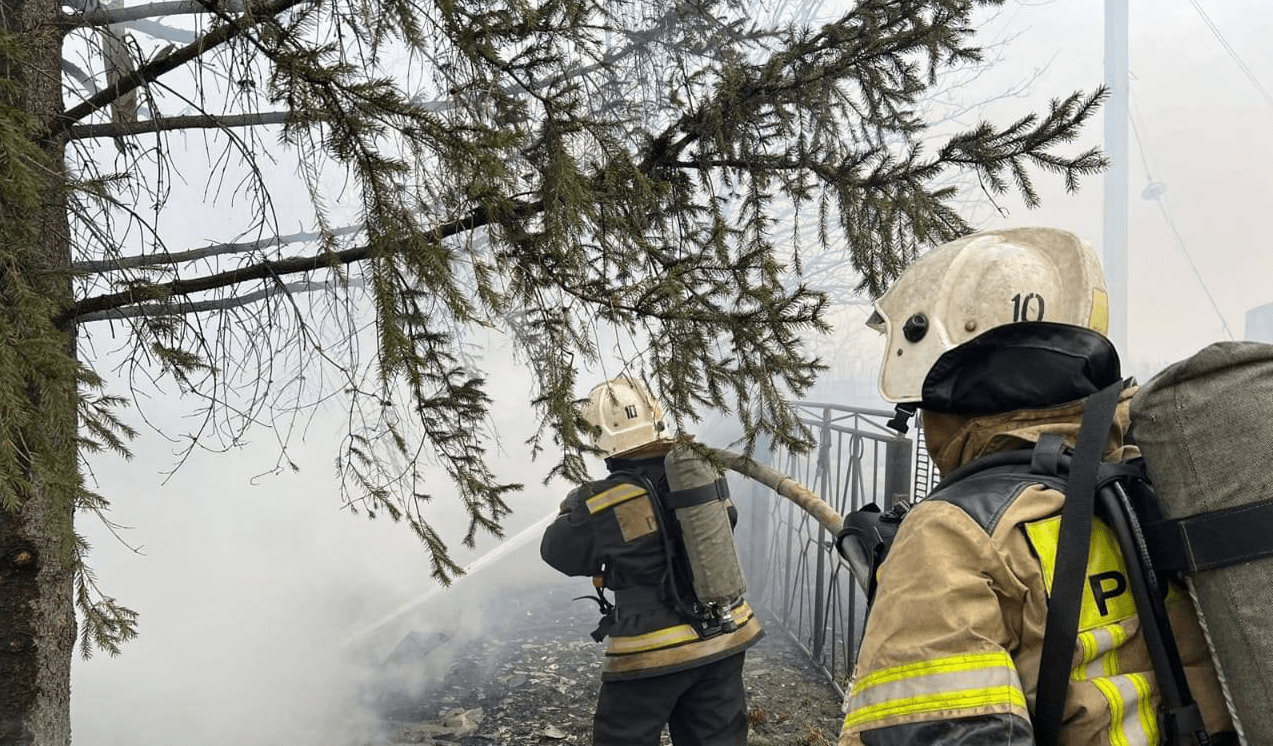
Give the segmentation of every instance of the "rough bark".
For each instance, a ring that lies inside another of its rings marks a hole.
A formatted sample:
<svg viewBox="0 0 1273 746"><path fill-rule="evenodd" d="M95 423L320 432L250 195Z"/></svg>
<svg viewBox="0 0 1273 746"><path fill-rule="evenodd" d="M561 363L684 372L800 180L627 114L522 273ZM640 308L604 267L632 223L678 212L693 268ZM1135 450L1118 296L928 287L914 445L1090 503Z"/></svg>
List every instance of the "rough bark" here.
<svg viewBox="0 0 1273 746"><path fill-rule="evenodd" d="M77 632L73 601L72 500L69 483L76 468L74 385L47 385L47 381L28 381L27 389L33 407L44 416L24 432L5 435L19 440L32 481L16 512L0 511L0 660L0 746L62 746L70 742L70 665ZM5 0L2 22L19 34L27 57L19 75L23 108L46 121L63 110L60 83L62 36L57 20L58 4L50 0ZM69 264L69 245L64 187L64 139L59 137L43 145L52 168L40 169L46 186L42 199L37 249L19 270L27 278L35 278L52 297L69 299L71 290L66 268ZM35 323L28 326L32 334L48 334L46 325ZM67 331L66 352L74 356L74 334ZM53 481L45 477L53 473L61 476Z"/></svg>
<svg viewBox="0 0 1273 746"><path fill-rule="evenodd" d="M0 743L4 746L58 746L70 743L69 686L71 655L75 638L75 626L70 565L59 558L59 540L48 531L47 503L38 493L26 501L18 515L0 511L0 617L5 620L0 657Z"/></svg>

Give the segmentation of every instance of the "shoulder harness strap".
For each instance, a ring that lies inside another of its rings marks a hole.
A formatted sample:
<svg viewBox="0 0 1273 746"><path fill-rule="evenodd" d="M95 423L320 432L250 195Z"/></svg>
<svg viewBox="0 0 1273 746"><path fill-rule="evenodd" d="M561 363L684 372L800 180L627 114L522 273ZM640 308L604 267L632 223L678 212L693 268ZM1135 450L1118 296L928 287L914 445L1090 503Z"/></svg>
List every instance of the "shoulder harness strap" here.
<svg viewBox="0 0 1273 746"><path fill-rule="evenodd" d="M1090 396L1082 419L1065 491L1065 502L1062 510L1054 577L1049 601L1040 667L1034 726L1036 741L1041 746L1057 746L1068 692L1068 678L1077 637L1082 587L1087 565L1094 512L1097 471L1122 387L1121 381ZM1051 452L1046 450L1041 460L1051 459Z"/></svg>
<svg viewBox="0 0 1273 746"><path fill-rule="evenodd" d="M1119 382L1089 397L1073 454L1066 453L1059 435L1041 437L1032 457L1032 468L1068 474L1060 526L1055 570L1041 659L1034 722L1036 744L1054 746L1059 743L1073 657L1094 516L1098 507L1117 537L1129 575L1129 581L1164 708L1162 744L1210 743L1197 706L1192 697L1167 616L1159 581L1127 489L1132 484L1148 489L1143 463L1116 464L1100 460L1122 387Z"/></svg>

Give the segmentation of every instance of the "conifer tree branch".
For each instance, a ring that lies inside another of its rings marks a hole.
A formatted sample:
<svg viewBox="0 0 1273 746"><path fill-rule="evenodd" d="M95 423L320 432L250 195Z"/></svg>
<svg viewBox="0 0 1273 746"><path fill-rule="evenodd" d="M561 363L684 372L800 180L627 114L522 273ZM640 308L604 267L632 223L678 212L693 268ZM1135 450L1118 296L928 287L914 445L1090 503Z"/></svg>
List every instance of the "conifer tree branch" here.
<svg viewBox="0 0 1273 746"><path fill-rule="evenodd" d="M128 136L166 131L193 129L216 129L281 124L287 122L290 113L281 112L263 112L229 115L193 115L158 118L128 122L75 125L69 128L68 135L70 139L79 139Z"/></svg>
<svg viewBox="0 0 1273 746"><path fill-rule="evenodd" d="M97 3L67 3L73 5L77 5L82 9L79 13L69 16L66 22L70 27L100 26L165 16L203 14L212 12L207 3L200 0L169 0L165 2L156 2L120 8L106 8ZM241 0L221 0L216 10L228 12L245 12L249 6Z"/></svg>
<svg viewBox="0 0 1273 746"><path fill-rule="evenodd" d="M83 316L126 306L227 287L244 282L269 278L280 278L296 274L351 264L371 258L376 250L369 244L334 252L325 252L309 256L267 261L203 277L137 286L128 290L84 298L58 317L58 323L70 323ZM434 240L440 241L456 234L490 224L493 217L485 210L478 208L465 217L435 227L429 236ZM511 208L511 212L523 218L543 209L543 202L521 202Z"/></svg>
<svg viewBox="0 0 1273 746"><path fill-rule="evenodd" d="M80 324L97 321L120 320L134 318L154 318L179 314L231 310L274 297L280 294L310 293L330 290L332 283L301 281L268 286L243 295L199 301L184 301L178 305L160 302L115 308L77 317L76 322ZM352 280L342 284L348 287L362 287L364 283L358 280Z"/></svg>
<svg viewBox="0 0 1273 746"><path fill-rule="evenodd" d="M193 42L164 56L153 60L122 76L112 85L91 96L86 100L64 112L47 125L39 140L46 142L67 134L73 125L124 95L195 59L281 13L308 0L263 0L250 5L242 15L215 28ZM209 4L210 11L216 9Z"/></svg>
<svg viewBox="0 0 1273 746"><path fill-rule="evenodd" d="M70 269L78 273L97 273L173 265L228 254L244 253L281 245L318 240L325 234L316 232L302 232L275 236L256 241L220 243L174 253L162 253L128 256L111 259L75 262ZM327 235L336 236L353 234L365 230L362 225L335 228L325 231Z"/></svg>

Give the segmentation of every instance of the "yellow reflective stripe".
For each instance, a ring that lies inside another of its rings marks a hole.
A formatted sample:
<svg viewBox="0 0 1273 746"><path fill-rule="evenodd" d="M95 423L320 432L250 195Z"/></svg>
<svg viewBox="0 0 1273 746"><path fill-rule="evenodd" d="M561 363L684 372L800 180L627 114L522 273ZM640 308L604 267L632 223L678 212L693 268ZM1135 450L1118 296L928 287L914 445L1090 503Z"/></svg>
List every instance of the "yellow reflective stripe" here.
<svg viewBox="0 0 1273 746"><path fill-rule="evenodd" d="M861 678L852 686L846 707L845 729L862 729L863 725L893 717L940 712L962 716L961 710L998 706L999 711L1016 713L1028 718L1025 695L1011 657L1006 651L991 652L954 656L906 664L880 670Z"/></svg>
<svg viewBox="0 0 1273 746"><path fill-rule="evenodd" d="M682 668L697 661L703 661L743 650L747 648L764 634L759 619L754 618L734 632L721 634L670 647L625 655L613 655L608 650L603 661L602 676L623 675L641 671L654 671L676 667Z"/></svg>
<svg viewBox="0 0 1273 746"><path fill-rule="evenodd" d="M1072 670L1070 678L1074 681L1081 681L1087 679L1093 674L1089 664L1099 656L1099 646L1094 633L1085 632L1078 635L1078 643L1083 651L1082 662Z"/></svg>
<svg viewBox="0 0 1273 746"><path fill-rule="evenodd" d="M852 688L852 694L857 694L868 688L889 682L916 678L930 674L956 672L1005 667L1015 672L1015 667L1009 654L1003 651L954 656L918 662L879 670L857 681Z"/></svg>
<svg viewBox="0 0 1273 746"><path fill-rule="evenodd" d="M1082 659L1071 673L1071 681L1082 681L1116 675L1122 670L1118 652L1127 640L1127 632L1120 624L1111 624L1078 634L1078 642L1083 652Z"/></svg>
<svg viewBox="0 0 1273 746"><path fill-rule="evenodd" d="M1128 742L1124 732L1123 723L1125 707L1120 693L1111 679L1095 679L1093 683L1105 697L1110 710L1110 727L1109 738L1111 746L1128 746Z"/></svg>
<svg viewBox="0 0 1273 746"><path fill-rule="evenodd" d="M855 728L865 723L893 716L910 715L944 711L968 709L993 705L1012 705L1024 710L1026 706L1025 696L1019 687L1009 685L917 696L868 706L851 712L845 718L843 727L847 729Z"/></svg>
<svg viewBox="0 0 1273 746"><path fill-rule="evenodd" d="M647 651L693 641L699 639L697 631L690 624L683 624L633 636L611 637L607 653L613 655L620 655Z"/></svg>
<svg viewBox="0 0 1273 746"><path fill-rule="evenodd" d="M1108 335L1109 305L1106 291L1099 288L1093 289L1091 312L1089 316L1088 327L1104 335Z"/></svg>
<svg viewBox="0 0 1273 746"><path fill-rule="evenodd" d="M1148 679L1142 674L1132 674L1128 677L1136 689L1138 697L1138 711L1139 721L1144 731L1146 745L1159 743L1158 721L1153 705L1151 688Z"/></svg>
<svg viewBox="0 0 1273 746"><path fill-rule="evenodd" d="M606 654L621 655L648 651L680 644L699 639L699 634L692 625L684 624L657 630L639 635L627 636L611 636ZM752 609L746 601L740 603L732 609L734 623L739 626L746 624L755 615Z"/></svg>
<svg viewBox="0 0 1273 746"><path fill-rule="evenodd" d="M1109 741L1112 746L1135 746L1157 744L1158 726L1153 707L1150 683L1143 674L1120 674L1123 667L1119 654L1128 639L1128 632L1122 625L1113 624L1097 628L1079 635L1079 642L1083 650L1083 659L1071 674L1074 681L1089 681L1105 699L1110 712L1110 724Z"/></svg>
<svg viewBox="0 0 1273 746"><path fill-rule="evenodd" d="M1111 625L1107 630L1111 637L1111 646L1108 653L1104 656L1104 673L1109 676L1119 675L1122 671L1118 652L1127 640L1127 631L1120 625Z"/></svg>
<svg viewBox="0 0 1273 746"><path fill-rule="evenodd" d="M645 490L641 487L635 485L623 484L604 491L587 499L586 504L590 513L594 514L600 511L634 498L645 494Z"/></svg>
<svg viewBox="0 0 1273 746"><path fill-rule="evenodd" d="M1110 724L1109 739L1111 746L1150 746L1158 743L1158 728L1150 697L1150 688L1147 680L1141 673L1096 679L1092 682L1105 698L1110 710Z"/></svg>

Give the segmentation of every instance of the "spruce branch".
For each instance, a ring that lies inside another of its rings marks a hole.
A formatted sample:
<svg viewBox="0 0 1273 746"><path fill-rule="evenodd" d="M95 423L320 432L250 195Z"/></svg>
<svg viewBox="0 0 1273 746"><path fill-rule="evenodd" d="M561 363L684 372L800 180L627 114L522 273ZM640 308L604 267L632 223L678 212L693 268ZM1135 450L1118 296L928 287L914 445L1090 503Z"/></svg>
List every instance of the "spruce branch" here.
<svg viewBox="0 0 1273 746"><path fill-rule="evenodd" d="M333 228L323 232L302 232L290 234L280 234L256 241L221 243L184 251L147 254L100 260L73 262L71 270L78 273L97 273L174 265L222 255L253 252L276 246L315 241L328 236L332 237L359 233L365 231L362 225Z"/></svg>
<svg viewBox="0 0 1273 746"><path fill-rule="evenodd" d="M329 291L333 283L304 281L273 285L248 293L210 300L196 301L141 303L84 315L76 318L77 323L138 318L152 318L182 314L231 310L272 298L279 294L307 293ZM362 287L365 283L355 280L340 284L352 288Z"/></svg>
<svg viewBox="0 0 1273 746"><path fill-rule="evenodd" d="M130 136L149 133L195 129L219 129L282 124L287 122L290 116L288 112L263 112L229 115L194 115L156 118L130 122L75 125L70 127L67 134L70 139L80 139Z"/></svg>
<svg viewBox="0 0 1273 746"><path fill-rule="evenodd" d="M68 16L65 22L66 27L103 26L157 17L183 15L203 14L214 12L204 0L169 0L165 2L155 2L125 7L106 8L95 2L70 2L66 4L79 8L80 12ZM249 11L249 4L240 0L219 0L216 10L235 13L242 13Z"/></svg>
<svg viewBox="0 0 1273 746"><path fill-rule="evenodd" d="M165 283L143 284L127 290L82 299L58 317L59 323L70 323L82 316L120 308L133 304L159 300L237 285L245 282L270 278L279 278L326 268L331 268L367 260L383 248L367 244L344 250L263 262L198 278L173 280ZM439 241L461 232L472 230L491 223L492 217L485 209L476 209L466 216L435 227L428 233L431 239ZM524 216L542 209L542 202L521 202L510 209L513 215Z"/></svg>
<svg viewBox="0 0 1273 746"><path fill-rule="evenodd" d="M120 77L113 85L91 96L80 104L64 112L46 125L38 141L47 142L66 135L74 124L100 110L124 95L156 80L163 75L244 34L274 16L310 0L261 0L250 4L242 15L210 31L195 41L162 57L150 61L128 74Z"/></svg>

